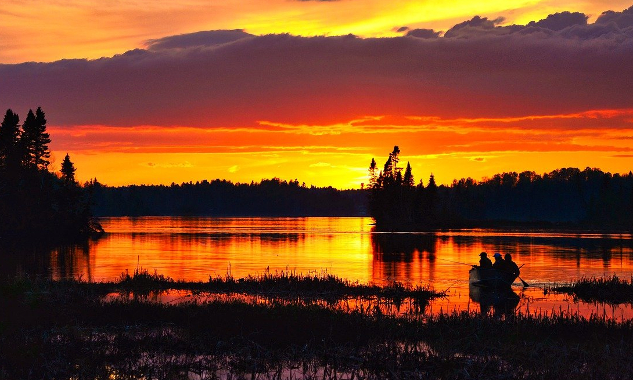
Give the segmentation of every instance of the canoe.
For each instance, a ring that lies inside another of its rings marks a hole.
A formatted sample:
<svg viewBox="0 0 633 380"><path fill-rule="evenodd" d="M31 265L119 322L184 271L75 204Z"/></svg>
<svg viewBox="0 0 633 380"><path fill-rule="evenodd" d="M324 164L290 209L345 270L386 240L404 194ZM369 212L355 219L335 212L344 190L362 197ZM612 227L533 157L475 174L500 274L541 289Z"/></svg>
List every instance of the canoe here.
<svg viewBox="0 0 633 380"><path fill-rule="evenodd" d="M517 277L513 274L508 272L502 271L492 268L487 268L483 269L477 266L473 266L469 273L469 283L475 286L491 288L510 288Z"/></svg>

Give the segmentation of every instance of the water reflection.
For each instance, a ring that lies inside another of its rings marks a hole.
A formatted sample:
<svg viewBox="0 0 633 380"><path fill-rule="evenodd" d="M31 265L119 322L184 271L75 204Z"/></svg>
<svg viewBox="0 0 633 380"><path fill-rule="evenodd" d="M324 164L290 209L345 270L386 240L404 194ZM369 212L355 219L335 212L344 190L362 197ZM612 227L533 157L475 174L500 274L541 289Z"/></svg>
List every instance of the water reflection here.
<svg viewBox="0 0 633 380"><path fill-rule="evenodd" d="M429 257L434 257L437 243L437 235L429 233L422 234L420 233L378 233L374 232L371 235L373 254L377 256L382 256L384 260L392 260L397 259L400 261L406 261L411 256L416 253L420 254L427 253Z"/></svg>
<svg viewBox="0 0 633 380"><path fill-rule="evenodd" d="M521 292L521 301L515 308L546 311L567 307L579 309L589 313L597 311L595 305L576 304L560 295L542 295L543 287L558 283L565 283L584 277L617 276L629 279L633 273L633 241L630 235L540 231L461 230L432 233L374 233L371 218L254 218L126 217L120 218L104 218L101 222L108 233L101 239L84 245L45 250L36 246L0 247L0 273L3 277L24 274L46 275L56 279L67 278L80 278L91 281L115 280L125 271L140 267L177 279L204 281L211 276L231 275L241 277L263 273L267 268L271 271L289 270L305 274L315 271L324 271L352 281L382 284L397 281L414 285L427 284L438 290L446 290L449 295L446 299L435 301L431 308L435 310L465 310L474 306L495 311L495 303L476 301L468 287L468 272L471 264L476 264L480 251L510 253L518 264L524 264L520 276L533 286ZM633 316L630 305L609 312ZM520 292L520 283L513 288Z"/></svg>
<svg viewBox="0 0 633 380"><path fill-rule="evenodd" d="M519 304L521 297L511 289L488 289L470 284L469 287L469 296L472 301L479 304L481 314L487 314L492 311L495 316L509 316L514 315L516 309Z"/></svg>

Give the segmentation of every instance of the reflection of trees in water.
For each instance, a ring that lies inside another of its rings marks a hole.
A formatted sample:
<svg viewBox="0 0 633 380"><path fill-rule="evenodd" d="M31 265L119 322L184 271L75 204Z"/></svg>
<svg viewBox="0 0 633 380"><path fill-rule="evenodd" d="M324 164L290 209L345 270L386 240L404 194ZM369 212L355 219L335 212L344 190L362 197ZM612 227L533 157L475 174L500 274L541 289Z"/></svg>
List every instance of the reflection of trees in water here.
<svg viewBox="0 0 633 380"><path fill-rule="evenodd" d="M372 276L375 281L419 281L423 278L428 282L433 280L437 238L435 234L406 233L371 233L371 239L373 254Z"/></svg>
<svg viewBox="0 0 633 380"><path fill-rule="evenodd" d="M60 246L50 251L50 271L49 275L56 280L74 278L79 278L90 281L93 280L92 268L90 254L90 241L81 244Z"/></svg>
<svg viewBox="0 0 633 380"><path fill-rule="evenodd" d="M11 278L17 275L41 275L43 276L47 274L47 269L49 265L48 260L51 251L33 244L15 244L6 244L0 245L0 275L4 278Z"/></svg>
<svg viewBox="0 0 633 380"><path fill-rule="evenodd" d="M399 233L372 233L371 238L374 257L379 256L381 261L397 261L410 262L415 253L427 253L429 260L433 260L435 256L437 240L437 236L433 234Z"/></svg>
<svg viewBox="0 0 633 380"><path fill-rule="evenodd" d="M190 233L174 234L164 235L171 245L176 246L183 244L189 246L198 245L229 246L241 241L254 242L258 241L267 244L281 244L290 243L295 244L305 240L305 233L232 233ZM154 235L151 239L161 238L162 235Z"/></svg>
<svg viewBox="0 0 633 380"><path fill-rule="evenodd" d="M21 275L38 276L47 278L60 279L77 278L81 275L83 280L88 280L92 279L92 267L89 256L90 246L93 242L89 241L82 244L76 245L66 245L52 248L31 244L25 243L0 246L0 275L4 278L10 278Z"/></svg>

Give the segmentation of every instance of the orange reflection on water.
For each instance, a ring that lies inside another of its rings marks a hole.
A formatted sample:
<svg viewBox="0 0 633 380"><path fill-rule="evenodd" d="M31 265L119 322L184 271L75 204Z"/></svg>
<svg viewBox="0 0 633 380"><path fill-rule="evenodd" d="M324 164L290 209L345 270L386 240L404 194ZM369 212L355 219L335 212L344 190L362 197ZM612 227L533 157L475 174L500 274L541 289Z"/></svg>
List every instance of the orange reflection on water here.
<svg viewBox="0 0 633 380"><path fill-rule="evenodd" d="M97 257L95 264L99 268L90 279L95 281L110 280L126 269L132 270L138 266L178 279L203 281L209 278L229 274L238 277L272 271L292 270L298 273L325 271L336 273L340 276L365 282L370 281L371 258L370 219L366 218L235 218L143 217L139 218L106 218L102 223L108 234L96 242L92 242L90 248Z"/></svg>
<svg viewBox="0 0 633 380"><path fill-rule="evenodd" d="M473 298L468 285L468 269L477 262L480 251L510 253L521 268L521 278L533 285L523 290L518 281L512 289L519 299L515 309L542 314L570 310L584 314L610 314L615 317L633 318L631 306L615 307L578 303L562 295L544 294L543 289L556 284L567 283L585 277L617 276L628 280L633 274L633 242L630 235L540 231L460 230L432 233L374 233L371 218L281 218L125 217L103 219L102 223L107 233L103 238L78 247L53 250L47 271L53 278L81 277L85 280L100 281L117 279L123 271L141 267L176 279L206 281L210 277L231 275L237 278L269 272L290 270L299 273L327 272L351 281L382 284L396 281L414 285L428 285L437 290L446 291L448 296L431 304L429 311L479 310L481 303Z"/></svg>

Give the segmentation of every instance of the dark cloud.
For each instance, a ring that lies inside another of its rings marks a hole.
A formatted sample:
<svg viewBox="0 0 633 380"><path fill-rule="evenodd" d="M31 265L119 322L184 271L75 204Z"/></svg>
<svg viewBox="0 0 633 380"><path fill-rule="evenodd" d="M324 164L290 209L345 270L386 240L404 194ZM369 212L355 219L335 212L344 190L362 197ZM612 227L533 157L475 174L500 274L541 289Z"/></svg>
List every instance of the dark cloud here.
<svg viewBox="0 0 633 380"><path fill-rule="evenodd" d="M498 18L494 20L490 20L485 17L476 16L469 20L465 21L454 26L447 31L444 36L448 38L455 37L466 37L471 35L473 31L484 31L493 30L497 24L498 25L505 20L502 18Z"/></svg>
<svg viewBox="0 0 633 380"><path fill-rule="evenodd" d="M171 36L158 39L154 39L146 41L146 48L153 51L169 49L181 49L195 47L205 47L221 45L239 40L245 38L254 36L241 30L236 30L226 30L204 31L194 33Z"/></svg>
<svg viewBox="0 0 633 380"><path fill-rule="evenodd" d="M66 60L50 63L27 63L0 66L0 107L14 109L22 115L30 108L42 106L52 125L98 124L117 126L141 125L215 127L257 127L260 121L305 125L337 123L367 115L429 115L447 118L464 117L497 117L564 114L589 110L630 108L633 103L633 72L629 66L633 59L633 28L620 28L614 20L624 19L627 11L608 15L612 21L598 24L575 24L556 31L542 26L498 26L499 19L474 18L452 29L456 37L414 38L303 37L284 35L251 36L241 31L204 32L164 38L150 43L148 49L139 49L109 58L94 60Z"/></svg>
<svg viewBox="0 0 633 380"><path fill-rule="evenodd" d="M633 5L631 7L621 12L608 11L604 12L600 15L596 21L596 24L603 24L614 23L618 28L623 29L633 27Z"/></svg>
<svg viewBox="0 0 633 380"><path fill-rule="evenodd" d="M622 12L611 12L602 22L589 25L587 23L588 16L578 12L562 12L548 15L545 19L530 22L526 25L511 25L499 26L505 20L501 18L490 20L485 17L476 16L472 19L458 24L447 31L444 36L448 38L474 38L488 36L495 36L512 34L516 33L526 35L540 36L544 38L557 35L562 37L588 39L596 38L613 33L622 34L624 29L617 26L615 21L611 22L605 20L617 20L623 26L628 22L626 11Z"/></svg>
<svg viewBox="0 0 633 380"><path fill-rule="evenodd" d="M399 33L405 32L410 30L410 28L406 26L402 26L404 27L395 28L395 31Z"/></svg>
<svg viewBox="0 0 633 380"><path fill-rule="evenodd" d="M548 29L554 31L560 31L567 28L577 25L587 25L588 16L582 13L576 12L562 12L548 15L548 17L539 21L535 22L533 21L527 24L528 27L538 27Z"/></svg>
<svg viewBox="0 0 633 380"><path fill-rule="evenodd" d="M406 36L410 36L412 37L430 39L439 37L441 32L436 32L432 29L412 29L414 30L409 30L406 35Z"/></svg>

